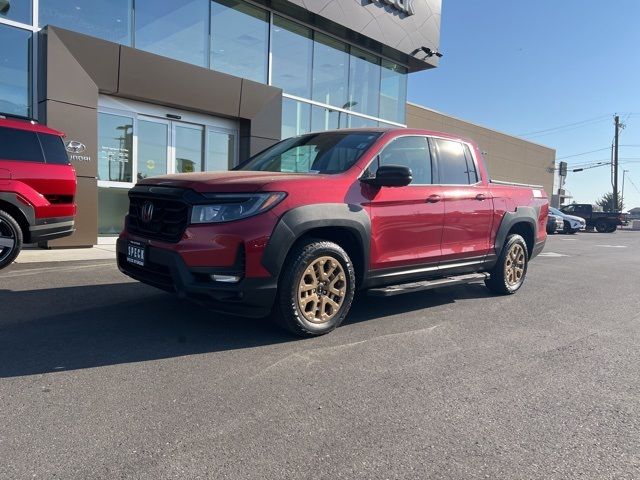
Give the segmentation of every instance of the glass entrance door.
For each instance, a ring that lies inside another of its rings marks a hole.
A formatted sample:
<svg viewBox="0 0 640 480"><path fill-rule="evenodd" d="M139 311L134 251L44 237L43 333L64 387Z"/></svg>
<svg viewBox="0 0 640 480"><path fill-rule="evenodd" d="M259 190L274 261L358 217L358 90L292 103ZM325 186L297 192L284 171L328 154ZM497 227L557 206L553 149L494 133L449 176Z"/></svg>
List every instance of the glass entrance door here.
<svg viewBox="0 0 640 480"><path fill-rule="evenodd" d="M230 125L215 125L216 119L212 117L197 116L186 121L177 121L120 109L104 108L98 114L98 193L98 220L99 236L115 236L122 230L124 218L128 210L128 190L137 182L147 178L172 173L186 173L208 171L223 171L233 168L237 163L237 130ZM188 117L186 112L182 118Z"/></svg>

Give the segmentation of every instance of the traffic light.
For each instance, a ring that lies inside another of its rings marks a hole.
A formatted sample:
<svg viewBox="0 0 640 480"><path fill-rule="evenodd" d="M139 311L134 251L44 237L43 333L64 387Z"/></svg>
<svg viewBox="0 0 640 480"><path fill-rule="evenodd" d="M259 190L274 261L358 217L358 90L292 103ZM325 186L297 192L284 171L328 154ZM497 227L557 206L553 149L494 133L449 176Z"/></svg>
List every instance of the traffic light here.
<svg viewBox="0 0 640 480"><path fill-rule="evenodd" d="M559 175L562 177L566 177L567 175L567 162L562 161L559 165Z"/></svg>

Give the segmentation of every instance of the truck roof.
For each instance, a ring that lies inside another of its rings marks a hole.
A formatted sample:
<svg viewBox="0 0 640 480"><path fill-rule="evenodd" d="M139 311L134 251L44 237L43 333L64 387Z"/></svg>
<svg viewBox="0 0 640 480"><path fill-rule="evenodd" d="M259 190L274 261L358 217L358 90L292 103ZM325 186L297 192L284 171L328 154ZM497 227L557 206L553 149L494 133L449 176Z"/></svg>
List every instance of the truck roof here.
<svg viewBox="0 0 640 480"><path fill-rule="evenodd" d="M55 135L62 137L65 135L62 132L52 129L33 120L19 119L3 116L5 115L0 114L0 127L29 131L46 134Z"/></svg>

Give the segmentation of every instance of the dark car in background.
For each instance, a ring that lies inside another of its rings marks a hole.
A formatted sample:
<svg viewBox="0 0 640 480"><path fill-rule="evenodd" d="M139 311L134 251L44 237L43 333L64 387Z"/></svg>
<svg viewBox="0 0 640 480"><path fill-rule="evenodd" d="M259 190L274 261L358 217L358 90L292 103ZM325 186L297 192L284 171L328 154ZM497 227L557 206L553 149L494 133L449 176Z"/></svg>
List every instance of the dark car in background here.
<svg viewBox="0 0 640 480"><path fill-rule="evenodd" d="M564 225L562 217L551 213L548 214L546 228L547 234L553 234L559 231L562 231Z"/></svg>

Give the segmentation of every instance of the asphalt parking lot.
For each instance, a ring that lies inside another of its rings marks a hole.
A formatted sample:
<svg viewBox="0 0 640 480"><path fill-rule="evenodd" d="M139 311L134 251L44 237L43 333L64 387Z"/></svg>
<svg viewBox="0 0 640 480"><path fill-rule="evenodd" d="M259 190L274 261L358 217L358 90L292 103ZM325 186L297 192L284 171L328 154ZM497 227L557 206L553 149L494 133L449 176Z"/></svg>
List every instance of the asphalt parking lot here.
<svg viewBox="0 0 640 480"><path fill-rule="evenodd" d="M640 232L623 231L612 234L587 233L551 236L542 256L531 263L526 284L514 297L492 297L481 284L387 298L359 298L346 325L326 337L296 340L264 321L225 317L123 277L111 261L74 262L61 264L17 264L0 273L0 478L113 479L117 478L412 479L521 479L640 479Z"/></svg>

